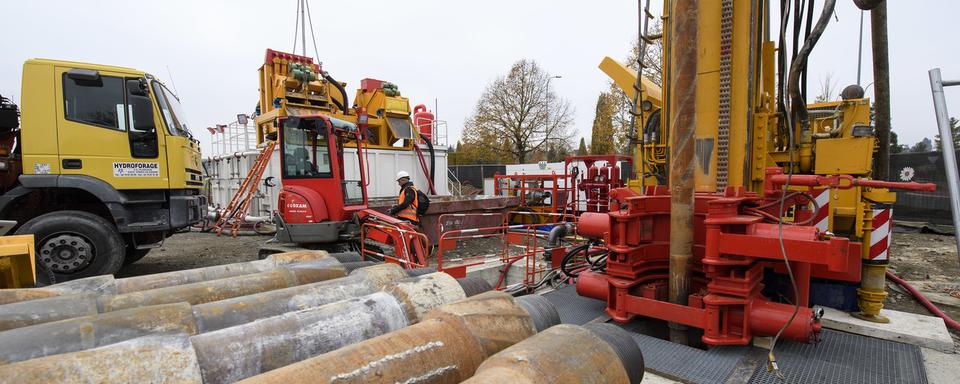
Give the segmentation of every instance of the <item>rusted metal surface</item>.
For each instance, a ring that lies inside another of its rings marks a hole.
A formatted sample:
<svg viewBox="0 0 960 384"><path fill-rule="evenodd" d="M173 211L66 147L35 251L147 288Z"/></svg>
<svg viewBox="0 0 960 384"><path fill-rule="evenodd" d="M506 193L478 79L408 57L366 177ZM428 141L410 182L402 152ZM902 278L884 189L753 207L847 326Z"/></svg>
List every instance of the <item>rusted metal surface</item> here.
<svg viewBox="0 0 960 384"><path fill-rule="evenodd" d="M452 196L431 196L430 208L421 220L423 231L432 245L436 245L440 234L436 233L438 226L438 219L442 214L461 213L487 213L491 212L504 213L518 206L520 197L512 196L482 196L470 197L462 196L458 197ZM378 212L386 213L392 205L396 203L396 199L379 199L370 201L369 208ZM477 218L465 218L460 224L460 228L474 228L480 226Z"/></svg>
<svg viewBox="0 0 960 384"><path fill-rule="evenodd" d="M116 280L117 292L121 294L214 280L269 271L284 265L312 261L318 263L327 263L327 265L337 265L339 262L324 251L312 250L300 250L274 254L263 260L229 264L147 275L125 278Z"/></svg>
<svg viewBox="0 0 960 384"><path fill-rule="evenodd" d="M187 302L194 305L284 288L292 286L342 277L346 275L342 267L300 268L287 266L271 271L195 283L173 286L98 298L98 305L102 312L105 312L134 307L179 302Z"/></svg>
<svg viewBox="0 0 960 384"><path fill-rule="evenodd" d="M257 320L279 315L289 312L312 308L342 300L370 294L382 289L385 285L395 280L408 276L398 264L383 264L356 270L347 277L266 292L197 305L193 309L199 330L203 333L247 323Z"/></svg>
<svg viewBox="0 0 960 384"><path fill-rule="evenodd" d="M97 299L95 294L78 294L73 295L58 296L8 304L0 305L0 331L77 317L97 314Z"/></svg>
<svg viewBox="0 0 960 384"><path fill-rule="evenodd" d="M229 383L294 363L302 360L405 327L408 323L402 307L394 297L384 292L379 292L369 295L340 301L315 308L294 312L192 337L191 341L197 353L204 383Z"/></svg>
<svg viewBox="0 0 960 384"><path fill-rule="evenodd" d="M485 358L533 334L533 322L508 294L500 292L489 292L437 308L420 323L256 376L246 379L242 383L281 383L285 384L306 383L458 383L470 377Z"/></svg>
<svg viewBox="0 0 960 384"><path fill-rule="evenodd" d="M670 47L673 52L671 57L670 102L670 182L671 202L670 206L669 287L669 302L683 305L687 304L690 287L690 260L692 256L695 172L696 99L698 40L698 2L694 0L677 0L673 6L670 39ZM671 341L687 344L686 331L682 325L671 324Z"/></svg>
<svg viewBox="0 0 960 384"><path fill-rule="evenodd" d="M144 337L93 349L65 354L38 358L0 366L0 383L177 383L202 383L196 356L187 336L183 334L164 334Z"/></svg>
<svg viewBox="0 0 960 384"><path fill-rule="evenodd" d="M482 363L474 376L463 383L474 384L495 384L512 383L535 384L571 383L592 383L627 384L631 383L624 367L613 348L606 342L583 327L563 323L550 328L492 356Z"/></svg>
<svg viewBox="0 0 960 384"><path fill-rule="evenodd" d="M85 293L91 293L112 294L116 293L115 278L111 275L103 275L79 279L74 280L41 288L32 288L6 289L0 290L0 305L37 299L66 295Z"/></svg>
<svg viewBox="0 0 960 384"><path fill-rule="evenodd" d="M515 302L512 296L503 292L493 291L474 296L468 300L464 300L438 307L426 315L424 319L441 318L449 318L459 320L480 343L486 356L490 356L536 333L536 327L534 321L526 310Z"/></svg>
<svg viewBox="0 0 960 384"><path fill-rule="evenodd" d="M158 333L183 333L191 335L197 333L197 328L193 318L190 305L186 303L177 303L154 306L143 307L34 325L0 332L0 364L4 364L46 356L74 352L94 348Z"/></svg>
<svg viewBox="0 0 960 384"><path fill-rule="evenodd" d="M403 305L406 313L411 323L416 323L429 311L441 305L466 298L466 294L456 279L445 273L437 272L414 278L402 279L387 285L384 290L398 299Z"/></svg>

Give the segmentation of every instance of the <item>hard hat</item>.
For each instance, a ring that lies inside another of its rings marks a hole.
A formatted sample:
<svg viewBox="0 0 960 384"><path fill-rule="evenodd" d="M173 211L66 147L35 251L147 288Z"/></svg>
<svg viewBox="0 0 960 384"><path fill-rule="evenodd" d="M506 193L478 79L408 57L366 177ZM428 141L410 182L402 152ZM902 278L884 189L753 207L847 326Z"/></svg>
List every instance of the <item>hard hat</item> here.
<svg viewBox="0 0 960 384"><path fill-rule="evenodd" d="M399 171L397 174L396 180L398 180L398 181L403 178L410 178L410 174L405 171Z"/></svg>

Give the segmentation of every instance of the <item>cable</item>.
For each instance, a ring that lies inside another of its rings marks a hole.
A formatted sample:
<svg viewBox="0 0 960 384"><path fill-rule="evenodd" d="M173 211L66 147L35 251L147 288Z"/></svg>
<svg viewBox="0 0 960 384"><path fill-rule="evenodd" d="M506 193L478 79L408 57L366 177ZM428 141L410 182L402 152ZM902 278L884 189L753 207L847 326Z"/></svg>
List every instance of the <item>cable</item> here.
<svg viewBox="0 0 960 384"><path fill-rule="evenodd" d="M795 319L799 311L799 295L796 282L784 244L783 233L783 219L782 215L790 184L793 173L794 159L794 107L800 107L801 124L809 124L804 120L807 116L805 103L799 90L799 73L806 67L806 59L824 31L835 6L836 0L826 0L821 15L811 33L804 43L797 56L791 64L789 79L789 88L791 99L789 105L785 105L785 116L788 133L788 149L789 155L787 177L780 200L778 227L778 240L780 248L795 296L794 310L789 319L778 331L772 341L768 355L768 370L774 371L781 380L785 378L777 366L774 351L776 344L784 331Z"/></svg>
<svg viewBox="0 0 960 384"><path fill-rule="evenodd" d="M295 22L294 25L295 25L294 42L291 52L295 54L296 50L299 27L300 10L301 0L297 0L297 5Z"/></svg>

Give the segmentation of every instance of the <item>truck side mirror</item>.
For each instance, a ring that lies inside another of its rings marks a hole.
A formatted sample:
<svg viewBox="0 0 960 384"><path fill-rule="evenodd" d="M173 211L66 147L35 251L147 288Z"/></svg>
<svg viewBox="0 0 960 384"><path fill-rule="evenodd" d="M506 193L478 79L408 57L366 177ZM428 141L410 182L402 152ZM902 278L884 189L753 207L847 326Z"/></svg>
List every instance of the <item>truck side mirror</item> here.
<svg viewBox="0 0 960 384"><path fill-rule="evenodd" d="M127 90L130 95L143 96L149 96L146 80L141 78L136 81L130 80L126 81Z"/></svg>

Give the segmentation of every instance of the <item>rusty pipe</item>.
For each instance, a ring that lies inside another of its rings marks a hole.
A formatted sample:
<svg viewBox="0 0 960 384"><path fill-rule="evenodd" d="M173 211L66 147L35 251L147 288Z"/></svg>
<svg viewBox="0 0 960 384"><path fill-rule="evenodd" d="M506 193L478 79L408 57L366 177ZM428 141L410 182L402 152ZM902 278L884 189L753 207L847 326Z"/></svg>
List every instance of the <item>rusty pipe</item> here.
<svg viewBox="0 0 960 384"><path fill-rule="evenodd" d="M189 303L177 303L135 308L35 325L0 332L0 365L51 355L69 353L103 346L152 334L173 333L196 334L197 330Z"/></svg>
<svg viewBox="0 0 960 384"><path fill-rule="evenodd" d="M436 383L457 383L469 378L486 358L536 333L535 321L510 295L500 292L488 292L464 300L441 306L428 313L420 323L256 376L241 381L245 383L281 383L285 384L306 383L393 383L397 382Z"/></svg>
<svg viewBox="0 0 960 384"><path fill-rule="evenodd" d="M204 381L208 384L233 382L290 364L364 340L400 329L418 321L420 317L408 317L409 302L415 302L425 311L466 298L458 281L446 273L439 272L392 283L381 292L328 304L315 308L288 313L237 326L195 336L191 340L197 353ZM413 316L420 316L413 310Z"/></svg>
<svg viewBox="0 0 960 384"><path fill-rule="evenodd" d="M640 350L627 331L611 324L598 323L582 326L563 324L554 326L492 356L482 363L474 376L463 382L473 384L494 384L509 383L528 384L583 383L637 384L642 381L644 365Z"/></svg>
<svg viewBox="0 0 960 384"><path fill-rule="evenodd" d="M677 0L673 4L670 37L671 56L670 101L670 141L670 186L671 198L670 215L669 278L669 302L686 306L688 300L691 274L690 270L693 242L693 225L695 182L695 163L696 101L698 38L698 2L694 0ZM685 325L670 323L670 341L684 344L688 343Z"/></svg>
<svg viewBox="0 0 960 384"><path fill-rule="evenodd" d="M355 270L346 277L265 292L196 305L192 308L200 333L209 332L295 311L314 308L341 300L372 294L391 282L407 277L406 271L397 264L386 263Z"/></svg>
<svg viewBox="0 0 960 384"><path fill-rule="evenodd" d="M269 271L189 284L185 284L98 298L98 307L101 312L106 312L133 307L178 302L184 301L194 305L299 285L347 276L342 266L331 266L321 260L319 263L309 262L288 265Z"/></svg>
<svg viewBox="0 0 960 384"><path fill-rule="evenodd" d="M0 305L58 296L86 293L107 294L113 295L205 281L269 271L287 264L323 260L333 266L339 261L338 257L347 260L354 260L347 254L338 254L336 258L323 251L304 250L273 254L263 260L229 264L117 279L110 275L95 276L70 281L40 288L28 288L0 290Z"/></svg>
<svg viewBox="0 0 960 384"><path fill-rule="evenodd" d="M0 331L77 317L98 314L96 294L87 293L52 297L8 304L0 305Z"/></svg>
<svg viewBox="0 0 960 384"><path fill-rule="evenodd" d="M262 260L221 265L125 278L117 279L117 293L121 294L194 283L221 279L270 271L285 265L306 262L333 266L339 264L338 259L331 257L326 251L312 250L295 251L273 254Z"/></svg>
<svg viewBox="0 0 960 384"><path fill-rule="evenodd" d="M38 358L0 366L0 383L84 383L202 383L196 356L186 334L162 334L143 337L88 350Z"/></svg>

